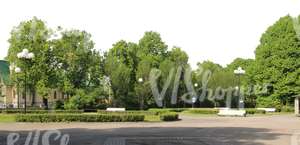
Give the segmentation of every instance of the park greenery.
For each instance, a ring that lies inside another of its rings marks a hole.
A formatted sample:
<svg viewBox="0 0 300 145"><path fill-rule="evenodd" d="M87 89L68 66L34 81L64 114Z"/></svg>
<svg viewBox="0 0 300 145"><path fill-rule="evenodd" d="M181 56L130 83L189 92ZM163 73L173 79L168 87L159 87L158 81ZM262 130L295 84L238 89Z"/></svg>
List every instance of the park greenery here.
<svg viewBox="0 0 300 145"><path fill-rule="evenodd" d="M143 37L137 42L130 42L123 40L114 43L108 51L99 51L92 39L91 34L83 30L71 29L64 29L63 27L49 28L44 21L35 17L30 20L22 22L11 31L8 54L6 58L10 63L28 71L28 87L32 96L37 97L42 97L44 103L47 107L51 89L58 89L68 98L63 102L59 101L54 105L56 109L74 110L79 109L103 109L110 106L119 107L124 107L128 109L153 108L157 107L150 88L149 73L154 68L161 70L158 87L161 90L168 79L170 70L174 68L179 74L178 101L176 105L171 104L172 89L168 87L162 107L177 108L191 107L191 105L181 101L180 97L187 92L183 79L184 69L189 67L187 53L177 46L169 47L163 40L158 32L151 31L145 32ZM234 88L238 85L237 78L233 72L239 66L246 70L246 74L241 79L242 89L245 96L245 105L250 108L261 107L273 107L280 108L293 104L292 96L300 94L300 40L297 36L293 23L293 17L287 16L281 18L273 25L268 28L262 35L260 42L255 51L255 59L236 58L233 62L226 66L222 66L209 60L198 63L198 68L192 71L192 84L197 83L201 89L203 70L210 70L212 74L206 87L216 90L220 88ZM211 100L206 98L203 102L195 102L195 107L225 107L225 100ZM36 55L32 61L25 61L17 58L17 54L25 48ZM12 73L13 82L19 82L22 87L24 83L24 71L20 73ZM94 121L103 116L84 116L83 118ZM172 120L173 114L162 115L162 120ZM174 86L175 75L169 85ZM79 116L68 116L72 119L83 117ZM22 115L18 120L27 120ZM239 100L236 95L232 102ZM204 90L198 89L199 93ZM183 69L176 69L182 67Z"/></svg>

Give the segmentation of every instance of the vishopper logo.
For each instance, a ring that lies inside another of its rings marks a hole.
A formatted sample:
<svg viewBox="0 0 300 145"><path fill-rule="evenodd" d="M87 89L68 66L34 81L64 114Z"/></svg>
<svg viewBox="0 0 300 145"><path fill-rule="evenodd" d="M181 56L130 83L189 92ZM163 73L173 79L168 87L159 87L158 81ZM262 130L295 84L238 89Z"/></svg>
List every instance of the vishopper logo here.
<svg viewBox="0 0 300 145"><path fill-rule="evenodd" d="M177 99L180 80L183 72L184 74L184 82L187 92L182 95L180 99L189 104L195 103L198 99L201 103L206 99L213 101L222 100L226 99L226 107L230 108L233 97L235 96L239 97L239 105L238 103L239 108L244 108L244 103L245 95L267 94L268 88L272 84L254 85L248 85L248 88L241 87L240 90L235 87L221 88L223 87L219 86L214 90L208 87L208 83L213 73L209 70L204 70L200 65L198 76L202 76L202 83L200 88L195 88L192 81L192 70L189 66L184 68L180 66L179 67L170 69L168 77L165 80L160 92L159 85L159 79L161 76L161 71L158 69L151 69L149 76L149 81L152 92L156 103L159 107L163 107L163 100L165 99L167 90L169 89L171 84L173 84L173 89L171 95L171 104L175 105L177 103Z"/></svg>
<svg viewBox="0 0 300 145"><path fill-rule="evenodd" d="M20 137L22 136L18 133L10 133L7 137L7 145L15 145L19 144L30 145L50 145L50 142L56 141L60 143L55 145L68 145L70 137L70 135L68 134L63 134L58 130L50 130L43 132L45 133L40 133L42 132L38 130L34 132L29 132L24 143L21 139ZM33 142L32 143L32 144L29 143ZM40 141L41 138L41 143Z"/></svg>

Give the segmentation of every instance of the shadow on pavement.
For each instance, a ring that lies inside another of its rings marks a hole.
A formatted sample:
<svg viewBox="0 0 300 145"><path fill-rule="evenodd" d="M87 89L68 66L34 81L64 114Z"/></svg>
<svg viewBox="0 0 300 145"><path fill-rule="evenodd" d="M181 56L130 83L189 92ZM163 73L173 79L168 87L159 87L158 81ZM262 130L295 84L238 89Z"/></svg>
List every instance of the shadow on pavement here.
<svg viewBox="0 0 300 145"><path fill-rule="evenodd" d="M69 134L70 138L69 145L258 145L273 144L269 142L277 139L285 134L274 133L267 129L259 128L230 127L219 127L197 128L187 127L189 128L181 127L152 127L148 128L146 127L144 128L127 128L105 129L89 129L77 128L65 129L59 130L64 134ZM0 131L0 145L7 145L7 138L8 134L13 132L5 131ZM21 131L19 132L14 132L21 134L20 140L13 145L24 145L27 136L29 132ZM55 134L50 137L50 145L60 145L60 139L54 141ZM42 131L40 136L38 145L43 145L41 142L44 131ZM29 145L32 145L32 137Z"/></svg>

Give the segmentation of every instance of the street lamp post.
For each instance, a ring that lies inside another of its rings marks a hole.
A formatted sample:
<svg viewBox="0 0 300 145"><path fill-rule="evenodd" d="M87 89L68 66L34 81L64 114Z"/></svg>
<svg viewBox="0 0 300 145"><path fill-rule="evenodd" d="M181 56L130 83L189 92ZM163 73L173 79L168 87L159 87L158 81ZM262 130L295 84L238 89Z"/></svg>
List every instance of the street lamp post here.
<svg viewBox="0 0 300 145"><path fill-rule="evenodd" d="M194 107L194 105L197 99L196 96L193 96L192 99L192 110ZM198 83L195 83L194 86L196 89L198 87Z"/></svg>
<svg viewBox="0 0 300 145"><path fill-rule="evenodd" d="M143 110L144 103L143 105L144 101L143 94L140 94L139 96L140 100L139 98L140 104L140 110ZM143 80L144 82L143 78L139 78L138 81L142 86Z"/></svg>
<svg viewBox="0 0 300 145"><path fill-rule="evenodd" d="M240 94L241 81L240 77L245 74L245 70L244 70L240 67L239 67L235 70L234 71L234 75L235 73L238 77L238 89L239 103L239 108L244 108L244 98L241 97Z"/></svg>
<svg viewBox="0 0 300 145"><path fill-rule="evenodd" d="M28 51L28 49L23 49L22 52L18 53L17 56L19 59L23 59L25 62L30 60L34 58L34 53ZM24 82L24 104L25 102L24 107L24 113L26 113L27 105L27 96L26 98L27 92L27 71L25 67L24 70L24 75L25 73ZM26 63L25 66L26 68Z"/></svg>
<svg viewBox="0 0 300 145"><path fill-rule="evenodd" d="M19 90L19 79L17 79L17 107L20 108L20 100L19 95L20 97ZM15 70L16 73L20 73L21 71L22 70L18 67L16 67Z"/></svg>

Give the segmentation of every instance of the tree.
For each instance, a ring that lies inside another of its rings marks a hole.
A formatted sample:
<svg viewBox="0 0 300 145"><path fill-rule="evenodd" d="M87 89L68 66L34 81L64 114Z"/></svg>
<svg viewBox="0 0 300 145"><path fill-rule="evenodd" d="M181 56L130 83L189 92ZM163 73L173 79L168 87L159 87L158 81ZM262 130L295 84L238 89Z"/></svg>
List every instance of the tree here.
<svg viewBox="0 0 300 145"><path fill-rule="evenodd" d="M22 73L17 75L13 73L12 78L16 80L18 76L23 78L25 74L24 72L26 69L29 78L27 84L33 97L32 101L32 105L35 105L36 94L42 98L45 105L47 106L47 100L52 89L59 89L71 96L75 94L75 89L85 89L93 87L97 88L100 84L100 79L103 75L102 64L102 58L97 51L93 50L94 44L89 33L77 30L63 31L61 27L59 27L55 30L48 28L43 21L34 17L32 20L21 22L19 26L15 27L12 31L9 41L10 45L6 59L12 64L16 66L21 67ZM34 60L28 61L17 58L17 53L21 52L24 47L35 54ZM60 33L62 37L57 37Z"/></svg>
<svg viewBox="0 0 300 145"><path fill-rule="evenodd" d="M8 41L10 44L8 52L8 56L6 58L10 63L15 65L19 67L23 70L19 76L24 77L25 74L24 71L27 71L27 77L29 78L27 82L27 86L29 86L29 90L31 93L33 98L32 101L32 105L36 104L35 103L36 97L35 91L36 93L36 86L39 81L40 90L46 90L52 86L52 84L45 80L51 80L53 72L49 66L49 61L51 60L50 49L49 45L48 40L52 33L51 29L47 27L43 21L35 17L28 21L21 22L20 24L11 31L11 36ZM17 58L17 54L23 50L21 49L27 49L35 54L34 60L28 61L23 60ZM15 79L17 77L14 73L11 78ZM38 91L43 93L44 96L45 91Z"/></svg>
<svg viewBox="0 0 300 145"><path fill-rule="evenodd" d="M169 56L168 54L170 60L174 62L176 66L180 66L184 67L188 64L188 60L189 58L186 52L180 49L182 48L178 47L173 47L171 51L168 51Z"/></svg>
<svg viewBox="0 0 300 145"><path fill-rule="evenodd" d="M125 41L119 41L113 45L113 48L109 50L105 57L105 73L110 79L111 86L114 94L114 105L126 106L127 105L133 102L138 102L133 99L134 93L135 76L137 59L135 56L136 50L136 45L132 43L128 43Z"/></svg>
<svg viewBox="0 0 300 145"><path fill-rule="evenodd" d="M147 32L145 32L144 36L140 39L139 44L140 48L142 49L145 54L150 55L156 56L157 55L164 55L167 50L167 46L162 40L159 33L151 31Z"/></svg>
<svg viewBox="0 0 300 145"><path fill-rule="evenodd" d="M55 55L56 60L52 61L58 65L60 65L60 77L66 77L71 84L72 84L74 89L87 88L90 83L90 79L92 74L94 78L100 78L101 74L99 72L100 61L99 54L95 51L93 51L94 43L91 39L91 35L84 31L75 30L66 31L62 32L62 38L55 41L54 43L53 52ZM98 72L95 74L89 72L93 70ZM98 75L97 77L94 75ZM65 79L60 79L63 80Z"/></svg>
<svg viewBox="0 0 300 145"><path fill-rule="evenodd" d="M255 64L255 74L254 78L256 82L260 84L267 83L271 85L267 94L265 94L265 97L271 97L274 102L278 102L275 100L279 100L283 104L288 104L292 102L292 96L300 93L300 83L299 79L300 75L300 46L299 39L296 34L295 30L293 26L293 21L290 16L286 16L281 18L263 34L260 40L260 45L256 49L255 53L256 57Z"/></svg>
<svg viewBox="0 0 300 145"><path fill-rule="evenodd" d="M149 78L149 74L155 63L155 60L150 56L142 56L144 57L140 58L141 60L138 65L136 75L136 80L142 79L142 82L136 82L135 87L135 92L138 97L137 99L139 100L140 104L140 108L146 108L150 106L154 106L154 98L152 97L152 93L150 87Z"/></svg>

